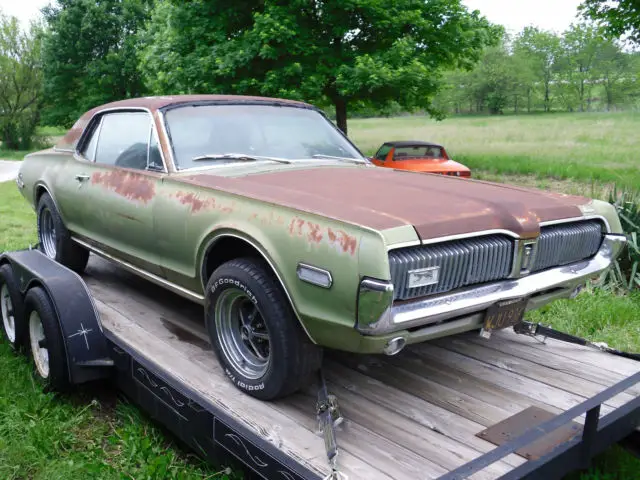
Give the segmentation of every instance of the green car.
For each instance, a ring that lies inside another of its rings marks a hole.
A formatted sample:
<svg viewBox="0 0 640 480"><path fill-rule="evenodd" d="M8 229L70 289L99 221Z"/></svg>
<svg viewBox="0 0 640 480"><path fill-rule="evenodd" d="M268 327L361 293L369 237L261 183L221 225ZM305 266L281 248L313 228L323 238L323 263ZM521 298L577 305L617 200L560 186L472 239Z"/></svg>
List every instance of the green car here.
<svg viewBox="0 0 640 480"><path fill-rule="evenodd" d="M215 351L230 380L243 391L262 399L274 399L293 393L309 382L321 365L323 348L365 353L397 354L406 345L476 329L485 334L520 323L525 311L576 294L585 283L607 269L626 243L615 208L605 202L487 182L375 167L318 109L305 103L258 97L201 95L131 99L103 105L84 114L55 147L26 156L16 183L36 211L40 249L48 256L79 273L86 267L90 252L109 259L124 268L204 306L206 325Z"/></svg>

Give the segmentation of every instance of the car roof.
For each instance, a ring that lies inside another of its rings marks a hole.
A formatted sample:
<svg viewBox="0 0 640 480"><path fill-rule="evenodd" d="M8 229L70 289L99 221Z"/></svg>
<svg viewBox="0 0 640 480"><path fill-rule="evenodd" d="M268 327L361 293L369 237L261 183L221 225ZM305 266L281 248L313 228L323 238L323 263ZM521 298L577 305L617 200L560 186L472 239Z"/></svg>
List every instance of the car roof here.
<svg viewBox="0 0 640 480"><path fill-rule="evenodd" d="M436 143L424 141L403 140L401 141L388 141L383 144L395 147L402 147L423 146L430 146L441 147L443 146Z"/></svg>
<svg viewBox="0 0 640 480"><path fill-rule="evenodd" d="M232 105L252 104L275 105L281 106L286 105L304 108L317 109L310 104L299 101L285 99L255 96L206 94L198 95L185 95L153 96L133 98L116 101L97 106L84 113L60 140L55 146L56 149L69 151L75 149L82 133L96 113L105 110L136 108L149 110L153 116L159 110L181 105L214 103Z"/></svg>
<svg viewBox="0 0 640 480"><path fill-rule="evenodd" d="M255 96L233 95L203 94L198 95L179 95L142 97L120 100L105 104L92 110L98 110L116 108L145 108L153 111L174 105L196 103L218 103L235 104L252 103L256 102L270 104L288 104L294 106L301 106L314 108L310 104L299 101L285 99Z"/></svg>

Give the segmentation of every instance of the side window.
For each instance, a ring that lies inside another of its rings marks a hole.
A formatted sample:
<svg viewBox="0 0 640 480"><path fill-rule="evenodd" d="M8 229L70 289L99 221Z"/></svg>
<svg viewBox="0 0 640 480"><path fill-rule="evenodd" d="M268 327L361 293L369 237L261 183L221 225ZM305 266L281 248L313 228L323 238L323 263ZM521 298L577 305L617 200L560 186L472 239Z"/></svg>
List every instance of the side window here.
<svg viewBox="0 0 640 480"><path fill-rule="evenodd" d="M85 143L80 153L81 153L83 157L91 161L95 161L95 155L96 147L99 135L100 127L100 122L97 122L90 133L89 141Z"/></svg>
<svg viewBox="0 0 640 480"><path fill-rule="evenodd" d="M386 157L391 149L391 145L383 145L378 151L375 155L374 158L384 161Z"/></svg>
<svg viewBox="0 0 640 480"><path fill-rule="evenodd" d="M147 154L149 143L149 134L151 126L150 116L144 112L122 112L105 114L103 118L94 162L108 165L112 165L143 170L147 168Z"/></svg>

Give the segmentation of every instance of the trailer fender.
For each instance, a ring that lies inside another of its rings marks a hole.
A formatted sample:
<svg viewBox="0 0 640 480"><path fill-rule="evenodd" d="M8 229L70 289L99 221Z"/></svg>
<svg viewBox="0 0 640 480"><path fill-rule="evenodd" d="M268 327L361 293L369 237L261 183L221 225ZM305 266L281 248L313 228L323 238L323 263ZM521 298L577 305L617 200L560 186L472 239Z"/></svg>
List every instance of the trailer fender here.
<svg viewBox="0 0 640 480"><path fill-rule="evenodd" d="M91 295L85 283L78 274L51 259L37 249L4 252L0 256L0 265L7 262L11 265L23 299L32 287L42 287L49 297L54 308L57 321L59 325L67 361L70 384L78 384L110 376L113 362L109 355L107 341L104 335L99 316Z"/></svg>

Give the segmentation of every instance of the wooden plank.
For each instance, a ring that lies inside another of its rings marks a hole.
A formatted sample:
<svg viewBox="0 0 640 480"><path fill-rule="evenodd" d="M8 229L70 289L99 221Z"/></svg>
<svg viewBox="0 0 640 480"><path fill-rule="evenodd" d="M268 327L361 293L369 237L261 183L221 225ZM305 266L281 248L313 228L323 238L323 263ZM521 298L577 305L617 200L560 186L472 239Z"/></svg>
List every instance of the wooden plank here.
<svg viewBox="0 0 640 480"><path fill-rule="evenodd" d="M517 342L503 336L493 337L488 340L475 335L460 336L466 341L507 354L515 358L524 359L557 371L573 375L603 386L610 386L626 378L626 376L616 372L602 369L579 360L580 355L575 355L579 358L570 358L558 355L551 351L541 351L532 347L531 342L537 341L527 337L524 342ZM640 395L640 386L629 388L628 392L634 395Z"/></svg>
<svg viewBox="0 0 640 480"><path fill-rule="evenodd" d="M399 390L410 393L430 403L485 426L491 425L500 421L521 409L511 404L501 405L494 405L477 399L453 388L448 388L421 376L413 374L391 366L384 368L380 366L368 367L353 357L341 357L340 362L357 369L368 376L376 380ZM331 370L338 370L336 366L330 365ZM347 375L346 371L340 370L341 374Z"/></svg>
<svg viewBox="0 0 640 480"><path fill-rule="evenodd" d="M529 345L530 347L546 353L549 353L567 358L573 359L582 363L596 367L600 369L616 373L625 377L631 376L640 370L640 362L625 358L597 351L593 349L552 339L546 339L545 345L529 337L517 334L510 329L495 333L511 341Z"/></svg>
<svg viewBox="0 0 640 480"><path fill-rule="evenodd" d="M327 362L325 375L332 388L342 392L352 392L382 407L375 418L390 410L402 415L415 424L417 428L421 427L460 442L473 449L483 453L493 449L494 445L475 436L479 432L483 430L485 426L470 420L466 418L420 398L412 392L406 392L390 386L362 373L343 366L336 362ZM522 463L522 458L517 456L506 457L505 461L511 465L516 466ZM343 395L338 395L339 402Z"/></svg>
<svg viewBox="0 0 640 480"><path fill-rule="evenodd" d="M530 397L551 407L555 407L567 410L583 402L586 398L580 395L564 391L535 380L528 378L444 348L431 344L424 344L414 345L413 351L429 360L443 365L443 367L462 371L494 383L502 387ZM610 406L603 405L601 409L601 416L613 410Z"/></svg>
<svg viewBox="0 0 640 480"><path fill-rule="evenodd" d="M327 370L326 375L330 391L337 396L346 418L356 421L368 429L383 432L386 437L419 453L448 469L454 468L493 449L494 445L474 435L483 430L483 426L460 417L407 393L378 382L372 382L367 376L343 367L333 365ZM524 460L517 456L509 456L506 460L495 465L502 471L521 464ZM436 417L441 411L445 419ZM420 439L418 443L410 438ZM313 394L308 389L307 394Z"/></svg>
<svg viewBox="0 0 640 480"><path fill-rule="evenodd" d="M594 396L603 391L606 387L600 384L587 381L583 378L555 370L539 364L523 359L514 357L495 350L489 349L484 346L468 342L463 338L457 338L436 340L433 344L478 360L524 377L532 379L564 391L577 394L587 398ZM613 397L604 403L613 407L620 407L635 397L626 393L622 393Z"/></svg>
<svg viewBox="0 0 640 480"><path fill-rule="evenodd" d="M402 446L392 442L376 431L369 430L347 416L342 424L337 428L337 439L340 450L351 454L370 464L377 469L392 478L397 479L436 478L447 472L444 468ZM310 405L314 405L315 400L312 396L300 395L295 395L287 399L285 408L288 412L297 411L298 415L296 419L300 422L310 424L311 420L307 414Z"/></svg>
<svg viewBox="0 0 640 480"><path fill-rule="evenodd" d="M145 328L141 327L98 298L94 298L105 328L115 334L122 341L180 381L210 400L217 408L243 423L246 427L272 444L294 459L321 476L327 475L329 471L322 439L281 412L271 404L240 393L226 378L220 371L212 357L207 363L210 368L203 368L202 357L196 359L191 358L174 348L177 344L191 352L193 347L184 342L164 341L156 337ZM341 459L341 470L352 478L380 478L380 472L357 458L345 452Z"/></svg>

